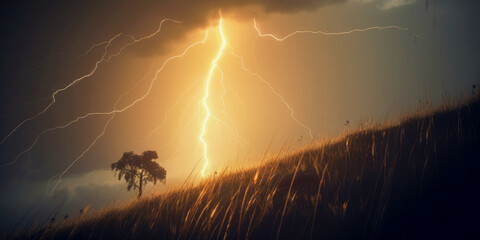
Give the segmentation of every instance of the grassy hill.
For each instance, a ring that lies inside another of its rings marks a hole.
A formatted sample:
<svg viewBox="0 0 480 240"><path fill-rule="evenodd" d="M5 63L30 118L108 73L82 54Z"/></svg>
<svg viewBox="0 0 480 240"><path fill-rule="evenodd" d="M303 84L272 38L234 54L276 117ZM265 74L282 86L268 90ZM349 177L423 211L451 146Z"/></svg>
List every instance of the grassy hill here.
<svg viewBox="0 0 480 240"><path fill-rule="evenodd" d="M68 220L43 227L26 234L21 238L60 239L231 239L362 239L398 239L441 238L466 239L478 235L477 229L480 222L480 170L480 100L478 96L456 107L444 108L422 116L417 115L404 120L399 125L360 130L336 140L314 146L266 163L257 168L222 175L205 181L199 185L141 199L123 207L103 211L75 220Z"/></svg>

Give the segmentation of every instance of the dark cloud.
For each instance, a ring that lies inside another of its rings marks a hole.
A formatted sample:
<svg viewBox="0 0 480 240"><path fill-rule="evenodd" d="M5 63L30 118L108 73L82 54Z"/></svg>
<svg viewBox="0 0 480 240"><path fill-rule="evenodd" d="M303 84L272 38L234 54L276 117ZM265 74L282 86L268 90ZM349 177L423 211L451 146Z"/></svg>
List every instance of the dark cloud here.
<svg viewBox="0 0 480 240"><path fill-rule="evenodd" d="M3 22L10 23L2 31L2 36L10 36L4 40L9 45L15 45L17 49L22 47L28 49L28 55L35 55L39 53L38 58L45 57L65 51L64 46L85 48L90 44L97 41L102 41L118 32L124 32L136 35L147 34L156 28L160 20L167 17L177 19L185 23L180 26L176 24L174 28L170 28L160 37L149 41L150 45L155 45L153 50L151 46L142 48L144 54L161 53L164 49L162 43L181 37L190 30L208 25L217 19L219 9L225 12L229 12L244 8L254 8L259 11L268 13L277 12L290 13L300 11L312 11L329 4L345 2L346 0L220 0L199 1L195 0L151 1L128 1L107 0L103 1L55 1L43 2L33 1L29 3L17 3L3 7Z"/></svg>
<svg viewBox="0 0 480 240"><path fill-rule="evenodd" d="M260 12L269 13L277 12L290 13L301 11L313 11L328 4L344 2L346 0L245 0L241 1L235 0L225 0L221 1L215 0L206 1L186 0L181 1L160 1L153 3L150 1L134 4L133 8L128 7L119 11L120 16L132 15L131 23L137 26L137 20L146 16L162 16L177 19L183 22L183 24L168 28L168 33L161 34L159 38L163 38L161 42L156 39L152 39L140 49L140 54L156 54L164 52L164 43L180 38L193 29L207 26L215 23L218 18L218 12L220 9L225 13L240 11L248 9L254 9Z"/></svg>

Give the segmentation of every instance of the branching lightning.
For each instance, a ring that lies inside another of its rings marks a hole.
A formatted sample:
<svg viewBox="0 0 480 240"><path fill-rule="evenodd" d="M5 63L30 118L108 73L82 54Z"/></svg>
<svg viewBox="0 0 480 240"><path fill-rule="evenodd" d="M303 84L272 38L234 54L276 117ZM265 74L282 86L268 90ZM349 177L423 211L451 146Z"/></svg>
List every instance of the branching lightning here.
<svg viewBox="0 0 480 240"><path fill-rule="evenodd" d="M33 149L36 145L41 137L47 133L53 131L61 129L64 129L77 122L82 118L78 118L73 121L69 122L66 124L47 129L46 129L36 136L35 140L34 141L28 148L21 152L10 162L0 165L0 167L4 167L7 166L12 165L17 162L20 157L27 152ZM113 109L115 110L118 103L121 99L123 97L129 93L133 90L138 87L138 86L148 75L151 71L151 68L140 81L138 81L136 85L128 91L123 94L120 96L115 104ZM113 113L112 116L114 115Z"/></svg>
<svg viewBox="0 0 480 240"><path fill-rule="evenodd" d="M55 176L59 178L58 179L55 184L49 192L53 192L61 181L63 176L78 162L78 160L82 158L85 154L89 152L92 147L96 144L98 140L104 136L107 129L109 125L114 118L115 117L115 113L113 113L106 123L101 133L97 136L95 138L87 148L70 163L65 170ZM121 99L125 94L124 94L119 97L115 103L114 110ZM49 189L46 190L49 191Z"/></svg>
<svg viewBox="0 0 480 240"><path fill-rule="evenodd" d="M106 41L92 45L83 55L88 54L94 47L105 45L103 54L99 60L97 60L90 72L74 80L66 86L58 89L54 91L50 98L51 102L42 110L33 116L25 119L19 123L16 127L5 136L0 143L0 145L2 144L14 133L23 125L28 122L35 119L44 114L45 114L56 101L56 95L66 90L75 85L84 79L91 77L96 71L101 63L106 62L110 60L112 56L116 56L120 55L122 51L126 48L131 45L150 38L158 34L161 30L162 24L166 21L171 21L177 23L182 23L176 20L168 19L163 19L160 23L159 28L153 33L144 37L136 40L133 36L122 33L119 33L110 39ZM111 45L113 41L123 35L127 35L134 41L125 45L116 53L106 58L108 53L108 49Z"/></svg>
<svg viewBox="0 0 480 240"><path fill-rule="evenodd" d="M151 38L157 35L161 31L163 23L167 21L173 22L176 23L183 23L180 21L175 20L167 18L161 21L157 30L154 32L150 34L138 39L131 35L130 34L120 33L113 37L112 39L98 43L94 44L84 53L79 56L85 56L89 54L94 48L107 44L112 40L122 35L126 36L132 40L132 42L126 44L116 53L109 56L106 61L109 61L112 56L116 56L120 55L122 51L131 45Z"/></svg>
<svg viewBox="0 0 480 240"><path fill-rule="evenodd" d="M52 177L48 180L47 187L47 192L53 192L61 181L63 177L69 169L91 149L101 137L103 137L110 123L115 117L115 112L107 121L102 131L92 142L81 154L77 156L71 164L63 171ZM148 76L152 69L152 67L144 76L140 81L138 81L136 85L121 95L119 97L116 101L114 105L113 110L115 110L118 104L124 96L125 96L138 87L141 82ZM35 146L38 141L39 137L46 133L45 131L38 135L34 143L28 149L24 151L16 157L14 161L15 161L24 153L30 150ZM50 190L50 182L57 177L58 179L54 186ZM48 131L52 131L63 127L56 127L58 128L47 129ZM14 162L10 163L13 164Z"/></svg>
<svg viewBox="0 0 480 240"><path fill-rule="evenodd" d="M0 143L0 145L2 144L15 132L24 124L32 120L33 120L47 112L50 107L56 102L56 95L68 89L76 84L82 80L89 77L93 75L97 69L100 63L103 62L105 57L108 52L108 47L111 45L112 41L121 36L121 34L117 34L112 38L108 41L104 49L106 49L105 50L100 60L97 60L94 66L90 72L90 73L86 74L81 77L76 79L66 86L62 88L55 90L53 94L52 94L50 98L52 99L51 101L44 109L33 116L24 120L17 125L9 134L4 137Z"/></svg>
<svg viewBox="0 0 480 240"><path fill-rule="evenodd" d="M269 37L277 41L284 41L289 38L295 35L300 34L319 34L327 36L331 36L346 35L358 32L365 32L375 30L383 30L394 29L402 31L405 31L414 34L415 36L419 36L418 35L414 33L408 28L398 26L394 25L386 26L374 26L366 28L358 28L347 31L335 32L327 32L319 30L315 31L309 30L298 30L288 34L286 36L282 37L278 37L273 34L267 33L269 34L263 34L257 25L255 18L254 21L254 27L258 34L258 37Z"/></svg>
<svg viewBox="0 0 480 240"><path fill-rule="evenodd" d="M240 59L242 64L242 69L248 73L256 77L261 80L264 84L266 84L273 93L280 98L283 103L288 109L290 113L290 117L302 127L307 130L311 139L315 139L314 138L311 128L310 128L306 125L296 118L294 109L291 106L279 92L273 88L273 86L267 81L258 73L252 71L247 68L244 63L244 58L241 56L232 51L231 54L236 57Z"/></svg>
<svg viewBox="0 0 480 240"><path fill-rule="evenodd" d="M248 141L240 137L238 131L232 118L227 114L225 101L225 97L227 90L224 80L224 71L218 66L218 62L222 56L227 43L222 27L223 18L220 11L220 16L218 24L218 31L221 38L221 44L208 72L208 76L197 80L184 92L180 95L174 105L165 113L163 121L146 137L148 138L156 131L166 123L168 115L178 104L181 98L190 91L197 81L205 79L203 98L197 99L199 105L197 115L201 115L201 110L205 111L201 123L201 130L198 143L203 146L203 153L202 157L204 162L203 166L200 172L203 177L208 177L207 170L210 163L209 156L209 147L206 138L209 120L211 119L226 126L230 130L235 133L238 138L252 146ZM144 100L151 92L160 72L162 72L166 65L171 61L178 58L184 57L190 49L200 44L204 44L207 40L208 36L208 29L203 39L187 46L181 54L175 55L167 58L156 72L148 87L147 91L141 96L122 108L117 108L121 99L136 86L120 96L115 103L112 111L102 112L90 112L62 125L46 129L36 136L35 141L26 149L16 156L14 160L5 164L0 166L1 167L14 164L21 156L35 147L42 136L49 132L66 128L84 119L94 116L110 116L100 133L80 155L76 156L72 162L63 171L49 179L58 179L53 187L48 191L54 191L61 181L63 177L105 134L108 127L118 112L121 113L136 105L139 102ZM79 56L84 56L88 54L97 47L104 46L104 50L101 58L97 60L90 72L74 80L69 84L62 88L56 89L48 99L52 99L45 108L33 116L22 121L8 134L3 138L0 144L2 144L24 124L44 114L55 104L57 95L74 86L84 79L91 77L97 70L100 64L104 62L109 62L112 57L118 56L127 48L132 45L153 37L161 31L163 22L170 21L176 23L182 22L170 19L165 19L161 21L157 30L151 34L141 38L136 38L131 35L120 33L105 41L93 45L84 53ZM278 41L282 42L298 34L318 34L328 36L346 35L360 32L364 32L376 30L387 30L389 29L409 32L414 35L418 36L407 28L396 26L376 26L365 28L359 28L341 32L328 32L320 31L298 30L281 37L268 33L262 33L254 18L254 28L258 34L257 37L268 37ZM270 89L272 93L280 99L289 112L290 118L307 131L311 139L315 139L311 128L298 119L292 106L273 86L258 73L254 72L247 68L243 57L235 53L232 46L232 55L241 60L241 66L244 71L257 78ZM227 117L228 121L223 120L214 115L212 108L208 103L210 95L210 89L215 70L218 70L221 74L221 84L223 91L220 96L222 103L222 112L223 116ZM125 44L116 52L112 54L109 49L113 42L121 36L126 36L132 40ZM240 97L233 91L229 82L228 89L236 94L237 100ZM180 123L183 123L183 111L182 114ZM233 124L234 128L230 127L229 123ZM198 116L194 116L193 120Z"/></svg>
<svg viewBox="0 0 480 240"><path fill-rule="evenodd" d="M180 58L186 55L189 50L195 46L200 44L204 44L207 39L208 35L208 30L205 35L204 39L196 42L188 46L181 54L177 55L171 57L166 59L161 67L156 71L155 76L151 82L147 91L144 95L134 101L125 107L120 109L116 108L117 104L121 97L117 101L113 110L109 112L94 112L88 113L71 121L64 125L51 128L45 130L37 136L33 144L28 148L19 154L13 161L3 165L4 166L11 165L15 163L21 155L31 150L38 142L39 138L47 132L65 128L69 127L71 125L91 116L108 115L114 116L116 113L120 113L125 111L144 99L149 95L160 72L164 69L168 62L172 61L173 59ZM107 123L103 131L82 154L75 158L75 160L62 172L58 175L57 175L52 178L58 177L58 180L53 189L59 184L64 174L81 158L86 154L97 141L97 140L103 136L105 131L113 117L107 122Z"/></svg>
<svg viewBox="0 0 480 240"><path fill-rule="evenodd" d="M75 158L73 162L63 171L58 175L58 180L52 189L52 192L56 188L62 179L63 175L81 158L90 150L92 146L94 146L98 139L102 137L105 133L106 129L111 121L115 115L115 113L119 113L123 112L133 106L137 103L145 99L150 93L154 85L154 84L158 77L158 74L163 70L167 63L174 59L184 57L188 51L195 46L200 44L204 44L207 39L208 35L208 31L207 31L204 39L196 42L188 46L181 54L177 55L171 57L166 59L161 67L156 71L155 76L151 82L149 87L146 93L141 97L137 99L127 106L121 109L117 110L116 107L118 103L123 95L119 98L115 104L114 110L110 112L106 113L90 113L83 116L72 121L65 126L69 126L71 124L89 116L96 115L112 115L112 116L105 126L103 132L95 138L95 139L84 152Z"/></svg>
<svg viewBox="0 0 480 240"><path fill-rule="evenodd" d="M210 69L208 77L205 84L205 94L202 100L203 106L206 113L205 117L203 121L202 130L201 134L199 138L203 145L204 151L203 150L204 165L201 171L202 176L206 177L206 170L209 163L207 152L208 148L207 149L207 144L204 138L206 131L206 126L208 121L211 114L207 102L209 95L209 87L212 76L215 69L217 65L217 62L221 56L224 49L226 45L226 40L222 28L222 17L220 12L219 26L218 27L219 31L222 41L220 48L217 55L213 61L212 60L212 65Z"/></svg>
<svg viewBox="0 0 480 240"><path fill-rule="evenodd" d="M393 25L389 26L376 26L365 28L359 28L341 32L325 32L320 30L316 31L304 30L298 30L288 34L283 37L278 37L273 34L267 33L268 34L262 33L256 22L254 18L254 28L257 32L258 36L256 37L269 37L277 41L282 42L289 38L298 34L319 34L329 36L345 35L354 33L359 32L364 32L374 30L382 30L393 29L410 32L416 36L418 36L410 30L410 29ZM272 85L267 81L258 73L252 71L248 69L245 65L243 57L239 55L232 51L232 55L240 59L242 63L242 69L261 80L265 84L267 85L274 94L280 98L283 103L288 109L290 112L290 117L301 126L308 131L310 137L314 140L314 137L311 128L310 128L299 120L295 115L295 111L282 95L278 91L274 89Z"/></svg>

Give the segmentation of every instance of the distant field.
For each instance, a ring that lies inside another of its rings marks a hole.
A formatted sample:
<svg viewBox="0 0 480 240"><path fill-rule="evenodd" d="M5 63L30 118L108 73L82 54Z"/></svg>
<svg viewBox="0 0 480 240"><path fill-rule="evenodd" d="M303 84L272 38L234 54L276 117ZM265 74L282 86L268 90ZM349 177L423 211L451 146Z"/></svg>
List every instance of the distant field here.
<svg viewBox="0 0 480 240"><path fill-rule="evenodd" d="M77 220L67 220L32 230L20 238L49 239L254 239L437 239L465 239L477 237L480 220L480 97L477 96L455 107L445 107L426 115L416 114L394 126L371 128L354 132L334 141L324 143L273 159L257 168L225 174L206 180L199 185L141 199L123 207L106 210L85 216Z"/></svg>

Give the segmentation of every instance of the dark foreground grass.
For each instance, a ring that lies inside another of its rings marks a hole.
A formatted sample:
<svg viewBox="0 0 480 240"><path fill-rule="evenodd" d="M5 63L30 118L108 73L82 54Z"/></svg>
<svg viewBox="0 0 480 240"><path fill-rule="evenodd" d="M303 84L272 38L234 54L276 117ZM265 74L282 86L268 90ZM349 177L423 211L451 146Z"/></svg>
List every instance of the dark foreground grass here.
<svg viewBox="0 0 480 240"><path fill-rule="evenodd" d="M226 174L205 181L198 186L185 188L156 196L148 197L119 208L107 210L75 220L69 220L32 230L20 238L49 239L260 239L426 239L460 239L475 238L479 236L480 210L479 178L480 170L480 98L476 97L470 101L453 108L439 110L425 116L412 117L403 121L399 125L360 131L348 135L337 141L319 145L280 158L253 169Z"/></svg>

